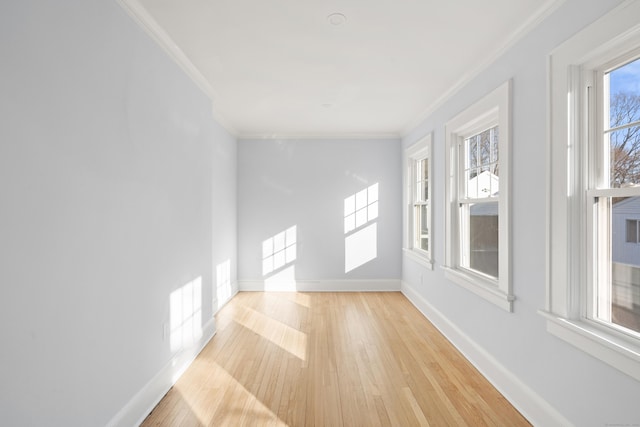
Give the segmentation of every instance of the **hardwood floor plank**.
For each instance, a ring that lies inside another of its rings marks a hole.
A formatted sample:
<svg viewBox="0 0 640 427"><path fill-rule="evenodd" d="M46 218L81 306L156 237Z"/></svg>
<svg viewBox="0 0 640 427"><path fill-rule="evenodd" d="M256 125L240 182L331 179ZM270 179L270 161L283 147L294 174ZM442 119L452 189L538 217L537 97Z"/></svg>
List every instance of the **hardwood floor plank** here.
<svg viewBox="0 0 640 427"><path fill-rule="evenodd" d="M144 422L144 426L428 426L526 426L530 425L451 344L399 293L243 293L239 294L217 314L217 334Z"/></svg>

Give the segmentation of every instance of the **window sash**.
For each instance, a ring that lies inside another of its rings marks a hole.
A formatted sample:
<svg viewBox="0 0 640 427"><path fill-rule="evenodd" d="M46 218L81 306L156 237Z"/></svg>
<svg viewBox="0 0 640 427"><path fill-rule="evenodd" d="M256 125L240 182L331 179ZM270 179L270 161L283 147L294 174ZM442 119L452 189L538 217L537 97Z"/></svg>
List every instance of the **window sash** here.
<svg viewBox="0 0 640 427"><path fill-rule="evenodd" d="M424 263L427 267L432 268L430 257L431 253L432 238L431 185L430 179L432 171L431 158L431 135L427 135L406 150L407 180L406 192L408 201L407 205L407 227L406 248L417 256L416 260Z"/></svg>
<svg viewBox="0 0 640 427"><path fill-rule="evenodd" d="M469 196L469 183L473 178L469 178L471 171L480 171L485 169L491 171L499 168L499 140L493 141L494 135L500 133L498 120L494 120L489 122L485 122L483 127L464 134L459 135L457 147L458 167L455 173L458 182L457 201L457 215L458 243L457 266L462 270L490 281L499 280L499 268L500 246L496 243L495 267L487 265L480 260L483 254L477 251L483 251L473 245L474 236L477 237L477 227L472 227L471 207L475 205L488 204L498 204L497 210L500 211L500 196L474 197ZM480 151L480 136L489 130L489 138L490 150L488 163L483 163ZM472 166L470 160L471 156L470 152L475 138L476 161ZM497 215L497 233L496 240L499 241L500 230L499 215ZM492 143L498 145L497 147L492 147ZM490 264L495 263L489 260ZM489 270L496 274L491 274Z"/></svg>
<svg viewBox="0 0 640 427"><path fill-rule="evenodd" d="M413 203L413 243L412 248L425 253L429 253L429 244L431 236L431 231L429 226L431 214L428 203L424 202ZM426 208L426 218L423 218L422 212L422 208ZM427 239L426 245L423 245L423 240Z"/></svg>

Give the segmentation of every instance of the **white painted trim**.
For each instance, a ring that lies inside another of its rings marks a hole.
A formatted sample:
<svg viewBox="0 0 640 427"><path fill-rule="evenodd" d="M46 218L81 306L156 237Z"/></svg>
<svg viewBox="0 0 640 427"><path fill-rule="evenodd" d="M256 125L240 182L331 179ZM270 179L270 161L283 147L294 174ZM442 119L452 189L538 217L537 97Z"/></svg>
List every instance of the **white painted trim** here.
<svg viewBox="0 0 640 427"><path fill-rule="evenodd" d="M238 283L237 281L236 281L232 283L231 288L231 292L232 290L230 297L225 301L223 301L221 305L212 313L212 317L216 315L219 311L231 301L237 294L239 292ZM214 301L217 303L217 300Z"/></svg>
<svg viewBox="0 0 640 427"><path fill-rule="evenodd" d="M400 140L400 135L397 133L333 133L315 132L313 133L289 133L285 134L273 133L241 133L236 137L240 140L297 140L304 139L319 140L317 139L328 140L338 140L342 139L353 140L368 140L389 139Z"/></svg>
<svg viewBox="0 0 640 427"><path fill-rule="evenodd" d="M203 334L199 341L189 348L184 350L173 356L169 362L143 387L139 390L123 408L107 423L107 427L126 427L139 426L160 401L164 396L191 364L196 357L213 337L216 332L215 319L211 318L203 327Z"/></svg>
<svg viewBox="0 0 640 427"><path fill-rule="evenodd" d="M544 311L539 311L541 315L547 319L547 331L553 335L605 362L624 373L640 381L640 345L620 338L612 334L608 334L584 321L569 320Z"/></svg>
<svg viewBox="0 0 640 427"><path fill-rule="evenodd" d="M433 306L406 282L402 282L401 291L407 298L481 373L528 421L537 426L551 426L565 427L573 425L564 416L544 399L504 366L487 351L478 344Z"/></svg>
<svg viewBox="0 0 640 427"><path fill-rule="evenodd" d="M295 287L288 283L285 284L281 287L276 286L271 289L265 289L265 280L242 280L238 281L238 287L240 292L247 291L288 291L311 292L395 292L400 291L401 285L399 279L382 279L370 280L366 279L362 280L300 280L295 282Z"/></svg>
<svg viewBox="0 0 640 427"><path fill-rule="evenodd" d="M412 249L408 248L403 248L403 252L406 257L411 260L428 269L433 270L433 261L425 256L424 256Z"/></svg>
<svg viewBox="0 0 640 427"><path fill-rule="evenodd" d="M484 60L480 62L473 68L464 75L443 94L432 103L412 120L407 123L403 128L401 134L403 138L407 136L426 119L478 76L482 72L495 62L504 54L562 5L565 0L547 0L545 4L540 8L538 13L533 15L509 36L505 38L505 42L500 46L491 54L487 55Z"/></svg>
<svg viewBox="0 0 640 427"><path fill-rule="evenodd" d="M128 14L145 32L154 41L165 51L168 55L205 94L212 102L212 114L215 120L230 134L235 137L236 132L232 125L217 110L215 104L219 98L218 95L205 77L178 46L169 35L147 11L145 7L137 0L115 0Z"/></svg>
<svg viewBox="0 0 640 427"><path fill-rule="evenodd" d="M513 312L513 302L516 298L512 295L504 292L497 287L497 281L487 279L477 276L470 272L469 273L459 270L443 266L441 267L445 272L445 277L453 282L470 291L490 302L509 312Z"/></svg>

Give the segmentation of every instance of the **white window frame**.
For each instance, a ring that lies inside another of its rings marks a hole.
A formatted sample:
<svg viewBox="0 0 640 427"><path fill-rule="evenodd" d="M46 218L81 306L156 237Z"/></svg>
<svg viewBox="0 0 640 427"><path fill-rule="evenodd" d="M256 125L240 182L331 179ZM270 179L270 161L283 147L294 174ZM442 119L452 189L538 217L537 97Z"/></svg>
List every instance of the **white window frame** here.
<svg viewBox="0 0 640 427"><path fill-rule="evenodd" d="M598 72L598 68L640 46L640 2L626 2L581 31L552 52L549 63L549 118L548 159L549 169L547 187L548 198L547 239L547 288L545 309L540 312L547 318L547 331L640 381L640 340L591 319L592 293L597 285L596 274L592 259L599 246L594 241L593 209L587 209L588 196L594 197L597 183L592 182L598 162L594 161L595 156L594 147L589 146L599 135L593 105L593 89L588 89L588 80Z"/></svg>
<svg viewBox="0 0 640 427"><path fill-rule="evenodd" d="M509 80L447 122L445 126L446 152L446 178L445 187L446 199L445 234L445 276L449 279L509 312L513 311L513 299L510 276L510 224L509 213L510 175L511 103L511 81ZM462 266L460 260L461 251L463 247L461 240L461 228L459 196L462 192L462 181L459 177L462 171L462 146L466 139L497 125L499 134L498 139L500 178L499 196L497 196L499 217L498 222L499 231L498 242L499 246L498 279L488 276Z"/></svg>
<svg viewBox="0 0 640 427"><path fill-rule="evenodd" d="M405 162L407 169L406 180L405 184L407 205L406 224L406 233L404 251L407 256L429 269L433 268L432 250L433 246L433 211L432 202L433 198L432 189L433 162L432 147L432 134L429 133L418 141L405 150ZM427 192L429 196L426 202L427 210L428 214L427 225L429 232L428 248L425 250L415 245L415 229L414 206L416 190L416 162L427 159L428 168L427 181Z"/></svg>

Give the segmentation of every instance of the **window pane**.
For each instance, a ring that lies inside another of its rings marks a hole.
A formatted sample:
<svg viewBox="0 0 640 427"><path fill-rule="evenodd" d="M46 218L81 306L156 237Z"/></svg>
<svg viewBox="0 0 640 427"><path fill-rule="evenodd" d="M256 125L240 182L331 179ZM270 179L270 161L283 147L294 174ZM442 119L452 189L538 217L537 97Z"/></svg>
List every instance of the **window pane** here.
<svg viewBox="0 0 640 427"><path fill-rule="evenodd" d="M420 202L425 201L424 197L425 189L425 182L420 180L417 184L416 193L416 202Z"/></svg>
<svg viewBox="0 0 640 427"><path fill-rule="evenodd" d="M423 159L421 162L422 164L422 168L423 174L421 178L422 178L422 201L426 201L429 199L428 188L428 178L429 168L427 159Z"/></svg>
<svg viewBox="0 0 640 427"><path fill-rule="evenodd" d="M609 72L610 96L609 105L610 125L610 129L640 120L640 59L638 59Z"/></svg>
<svg viewBox="0 0 640 427"><path fill-rule="evenodd" d="M414 201L421 201L423 192L422 187L422 177L424 173L423 168L423 163L417 159L414 163L415 169L415 175L413 178L413 182L415 183L414 194Z"/></svg>
<svg viewBox="0 0 640 427"><path fill-rule="evenodd" d="M467 167L469 169L474 168L479 165L478 152L478 136L476 135L467 139L468 148Z"/></svg>
<svg viewBox="0 0 640 427"><path fill-rule="evenodd" d="M414 205L413 209L414 219L414 236L413 234L414 247L429 251L429 231L428 226L429 222L428 215L428 205Z"/></svg>
<svg viewBox="0 0 640 427"><path fill-rule="evenodd" d="M413 228L412 232L413 244L414 247L421 247L420 242L421 217L420 213L421 205L413 205Z"/></svg>
<svg viewBox="0 0 640 427"><path fill-rule="evenodd" d="M478 191L477 178L477 171L474 167L474 169L468 170L465 171L464 180L466 186L465 190L465 194L466 198L477 198Z"/></svg>
<svg viewBox="0 0 640 427"><path fill-rule="evenodd" d="M425 181L428 180L428 159L425 158L420 161L421 165L422 175L420 176L421 180Z"/></svg>
<svg viewBox="0 0 640 427"><path fill-rule="evenodd" d="M634 126L612 132L608 134L609 138L610 152L610 185L615 188L631 186L640 183L640 126Z"/></svg>
<svg viewBox="0 0 640 427"><path fill-rule="evenodd" d="M427 158L418 160L415 161L415 190L414 201L418 202L422 202L427 201L429 196L428 191L428 175L429 171L428 166L428 160Z"/></svg>
<svg viewBox="0 0 640 427"><path fill-rule="evenodd" d="M483 273L493 277L498 277L498 240L499 236L498 225L498 202L490 202L488 203L479 203L471 205L469 209L469 234L468 238L469 252L469 268Z"/></svg>
<svg viewBox="0 0 640 427"><path fill-rule="evenodd" d="M463 179L465 183L466 198L481 198L494 197L498 195L499 188L498 147L498 126L486 130L465 140L466 164L467 164Z"/></svg>
<svg viewBox="0 0 640 427"><path fill-rule="evenodd" d="M611 322L640 333L640 246L637 242L637 225L640 218L640 197L631 197L620 200L611 199L611 222L610 257L611 284L609 290L606 283L599 285L598 299L611 298L606 302L610 308L611 316ZM606 309L601 309L598 313L602 320L609 321L606 317ZM630 228L634 238L630 241ZM604 279L600 276L600 280L607 281ZM604 244L608 244L606 238Z"/></svg>
<svg viewBox="0 0 640 427"><path fill-rule="evenodd" d="M493 134L491 140L491 162L495 164L498 160L498 143L499 129L497 126L493 128ZM494 174L498 175L497 165L494 172Z"/></svg>
<svg viewBox="0 0 640 427"><path fill-rule="evenodd" d="M480 139L479 149L480 153L480 165L488 165L492 162L490 161L491 147L491 130L489 130L484 132L479 135Z"/></svg>
<svg viewBox="0 0 640 427"><path fill-rule="evenodd" d="M493 174L485 167L480 173L470 178L467 184L467 198L481 198L494 197L498 196L499 186L499 178Z"/></svg>
<svg viewBox="0 0 640 427"><path fill-rule="evenodd" d="M428 209L426 205L422 205L420 211L420 219L421 217L420 226L420 240L419 244L421 249L428 250L429 233L428 224L429 224L428 217Z"/></svg>
<svg viewBox="0 0 640 427"><path fill-rule="evenodd" d="M637 226L638 222L639 221L634 219L632 220L627 219L626 222L626 242L629 243L638 243Z"/></svg>

